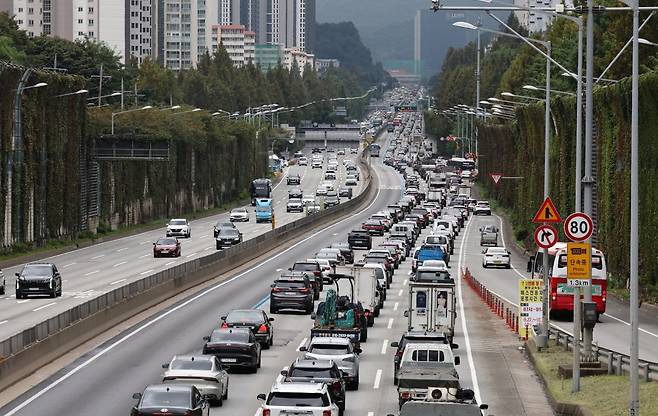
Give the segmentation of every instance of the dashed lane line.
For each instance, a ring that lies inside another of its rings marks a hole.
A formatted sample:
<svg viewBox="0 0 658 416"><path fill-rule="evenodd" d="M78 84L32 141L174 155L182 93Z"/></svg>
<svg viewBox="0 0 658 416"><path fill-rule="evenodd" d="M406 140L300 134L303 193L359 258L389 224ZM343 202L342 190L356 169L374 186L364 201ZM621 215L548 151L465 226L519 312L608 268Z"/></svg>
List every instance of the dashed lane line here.
<svg viewBox="0 0 658 416"><path fill-rule="evenodd" d="M394 318L389 318L388 325L387 324L387 329L391 329L393 325L394 321Z"/></svg>
<svg viewBox="0 0 658 416"><path fill-rule="evenodd" d="M36 312L49 307L53 306L57 304L56 302L51 302L51 303L38 307L32 310L34 312Z"/></svg>
<svg viewBox="0 0 658 416"><path fill-rule="evenodd" d="M145 275L153 272L153 269L148 269L150 270L147 270L143 272L140 273L140 275Z"/></svg>
<svg viewBox="0 0 658 416"><path fill-rule="evenodd" d="M389 341L388 339L384 339L382 343L381 354L386 354L387 347L389 343Z"/></svg>
<svg viewBox="0 0 658 416"><path fill-rule="evenodd" d="M85 276L90 276L96 274L100 272L100 270L94 270L96 271L92 271L85 274Z"/></svg>
<svg viewBox="0 0 658 416"><path fill-rule="evenodd" d="M393 310L396 311L397 311L399 306L399 302L395 302Z"/></svg>
<svg viewBox="0 0 658 416"><path fill-rule="evenodd" d="M382 369L378 369L376 373L375 380L374 379L373 389L379 389L381 381L382 373Z"/></svg>
<svg viewBox="0 0 658 416"><path fill-rule="evenodd" d="M110 285L115 285L123 282L127 280L128 279L125 278L118 280L110 283Z"/></svg>
<svg viewBox="0 0 658 416"><path fill-rule="evenodd" d="M126 261L122 261L122 262L117 263L112 266L114 268L115 268L127 263Z"/></svg>

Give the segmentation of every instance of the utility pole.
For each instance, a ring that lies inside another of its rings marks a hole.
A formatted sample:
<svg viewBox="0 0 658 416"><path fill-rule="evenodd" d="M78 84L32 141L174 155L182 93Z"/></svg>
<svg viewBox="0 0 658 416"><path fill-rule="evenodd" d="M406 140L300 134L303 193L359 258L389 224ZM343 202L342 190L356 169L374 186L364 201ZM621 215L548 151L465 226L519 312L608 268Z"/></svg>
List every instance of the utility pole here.
<svg viewBox="0 0 658 416"><path fill-rule="evenodd" d="M104 75L104 63L103 65L101 62L99 75L92 75L91 78L98 78L99 80L98 93L97 101L98 100L97 104L99 108L101 107L102 91L102 85L105 78L109 79L112 77L110 76ZM123 101L123 97L122 95L122 99Z"/></svg>

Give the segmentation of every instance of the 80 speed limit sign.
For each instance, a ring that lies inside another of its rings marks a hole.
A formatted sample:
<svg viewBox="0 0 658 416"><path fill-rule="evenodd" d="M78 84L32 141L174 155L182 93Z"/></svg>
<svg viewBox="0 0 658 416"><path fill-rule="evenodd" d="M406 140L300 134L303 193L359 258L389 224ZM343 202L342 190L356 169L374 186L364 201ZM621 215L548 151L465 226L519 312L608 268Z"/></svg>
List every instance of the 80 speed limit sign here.
<svg viewBox="0 0 658 416"><path fill-rule="evenodd" d="M593 220L585 213L578 212L572 214L567 217L564 223L564 231L566 236L572 241L583 241L588 239L593 234Z"/></svg>

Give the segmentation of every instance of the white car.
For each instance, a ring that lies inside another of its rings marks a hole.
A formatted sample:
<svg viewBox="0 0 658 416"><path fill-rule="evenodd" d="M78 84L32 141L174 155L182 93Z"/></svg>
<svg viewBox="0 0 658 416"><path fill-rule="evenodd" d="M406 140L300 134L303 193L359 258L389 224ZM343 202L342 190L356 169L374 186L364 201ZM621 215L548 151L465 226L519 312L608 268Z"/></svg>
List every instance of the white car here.
<svg viewBox="0 0 658 416"><path fill-rule="evenodd" d="M511 266L510 252L503 247L487 247L483 252L482 264L483 268L487 268L491 266L502 266L505 268L509 269Z"/></svg>
<svg viewBox="0 0 658 416"><path fill-rule="evenodd" d="M472 172L469 170L465 170L461 172L460 177L464 179L470 179L472 175Z"/></svg>
<svg viewBox="0 0 658 416"><path fill-rule="evenodd" d="M286 212L298 212L303 213L304 211L304 205L301 198L293 198L288 200L286 207Z"/></svg>
<svg viewBox="0 0 658 416"><path fill-rule="evenodd" d="M308 195L303 195L302 200L302 202L304 205L311 204L315 203L315 197L314 195L306 194Z"/></svg>
<svg viewBox="0 0 658 416"><path fill-rule="evenodd" d="M474 215L491 215L491 209L488 201L478 201L474 209Z"/></svg>
<svg viewBox="0 0 658 416"><path fill-rule="evenodd" d="M327 194L327 188L322 184L320 185L319 185L316 191L316 196L323 196Z"/></svg>
<svg viewBox="0 0 658 416"><path fill-rule="evenodd" d="M326 384L320 383L280 382L276 382L273 386L269 394L260 394L256 397L263 402L260 407L257 414L264 416L290 416L294 415L313 416L339 416L339 408L332 400Z"/></svg>
<svg viewBox="0 0 658 416"><path fill-rule="evenodd" d="M249 222L249 213L247 209L245 208L234 208L230 213L229 221L233 222Z"/></svg>
<svg viewBox="0 0 658 416"><path fill-rule="evenodd" d="M328 170L325 172L324 179L327 180L336 180L336 173L337 172Z"/></svg>
<svg viewBox="0 0 658 416"><path fill-rule="evenodd" d="M191 227L189 223L186 219L172 219L167 223L166 236L169 237L182 237L191 238Z"/></svg>
<svg viewBox="0 0 658 416"><path fill-rule="evenodd" d="M357 186L358 182L357 181L356 176L352 175L348 175L346 178L345 183L346 186Z"/></svg>
<svg viewBox="0 0 658 416"><path fill-rule="evenodd" d="M308 161L306 157L300 157L299 160L299 166L306 166L308 165Z"/></svg>
<svg viewBox="0 0 658 416"><path fill-rule="evenodd" d="M228 399L229 377L227 373L222 367L217 357L212 355L181 355L174 356L172 360L162 366L166 370L163 376L163 384L186 385L194 385L203 396L207 396L211 405L222 406L224 400Z"/></svg>
<svg viewBox="0 0 658 416"><path fill-rule="evenodd" d="M323 164L321 160L313 160L312 165L312 169L318 168L321 169Z"/></svg>

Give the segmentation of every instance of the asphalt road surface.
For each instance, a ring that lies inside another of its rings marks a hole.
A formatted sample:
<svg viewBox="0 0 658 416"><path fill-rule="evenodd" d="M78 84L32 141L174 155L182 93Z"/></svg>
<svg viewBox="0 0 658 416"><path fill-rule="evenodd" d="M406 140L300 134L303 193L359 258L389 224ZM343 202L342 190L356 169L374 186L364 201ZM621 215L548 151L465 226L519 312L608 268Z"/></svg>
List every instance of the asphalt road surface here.
<svg viewBox="0 0 658 416"><path fill-rule="evenodd" d="M88 300L149 275L199 257L211 254L216 251L213 235L213 225L219 221L228 222L228 212L196 220L191 222L192 234L190 239L181 238L182 254L179 258L153 258L152 243L165 234L165 225L160 229L110 241L48 258L42 261L55 263L63 277L63 293L61 297L53 298L45 296L15 300L15 273L21 270L22 265L4 269L7 280L7 294L0 297L0 341ZM279 226L303 217L306 213L286 213L289 187L284 177L274 188L273 194L276 222ZM311 169L309 156L309 166L293 165L286 169L285 174L297 173L302 177L301 186L304 194L314 194L319 184L324 181L324 169ZM252 206L248 206L251 215L250 222L235 223L246 241L271 230L271 223L256 224ZM344 158L356 159L356 155L338 156L339 169L335 185L344 185L346 172L342 162ZM354 197L360 192L364 181L360 181L354 189Z"/></svg>

